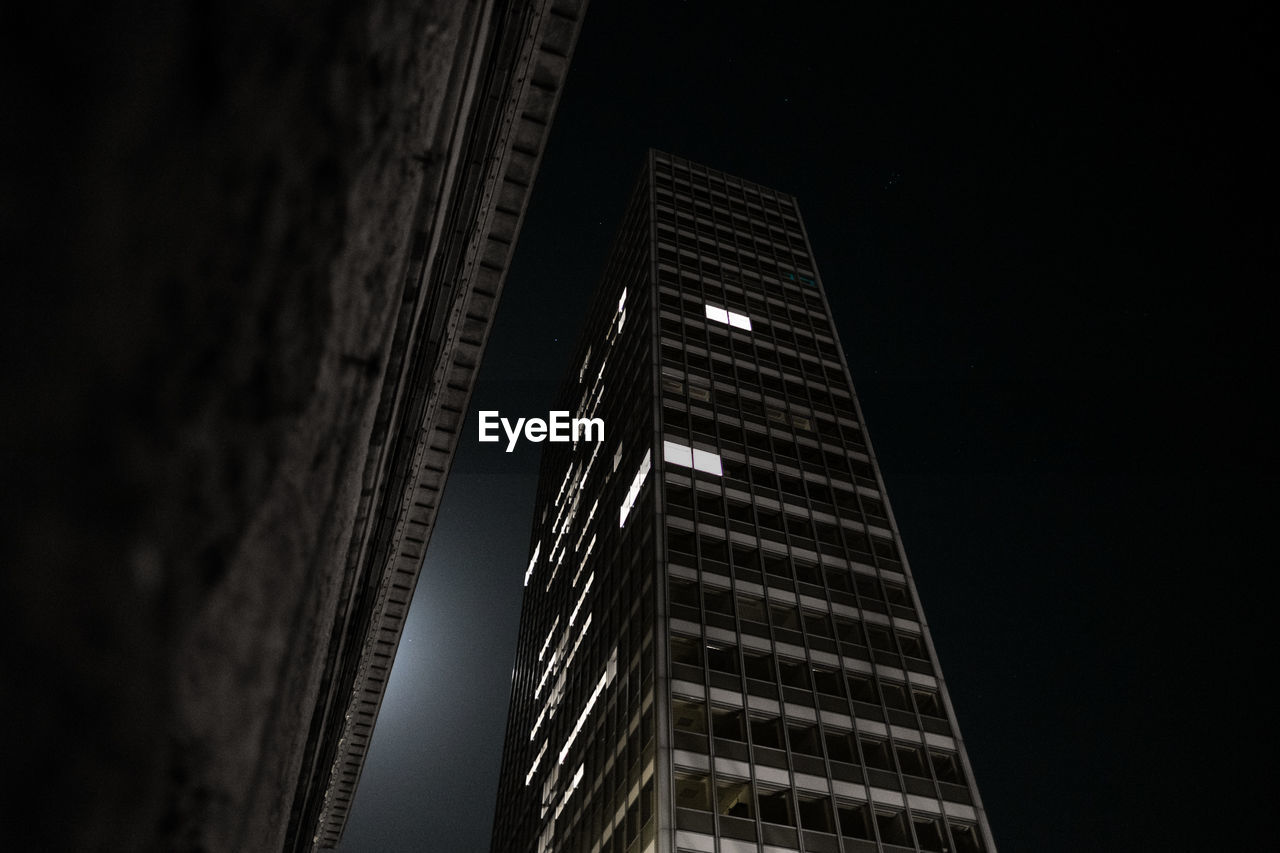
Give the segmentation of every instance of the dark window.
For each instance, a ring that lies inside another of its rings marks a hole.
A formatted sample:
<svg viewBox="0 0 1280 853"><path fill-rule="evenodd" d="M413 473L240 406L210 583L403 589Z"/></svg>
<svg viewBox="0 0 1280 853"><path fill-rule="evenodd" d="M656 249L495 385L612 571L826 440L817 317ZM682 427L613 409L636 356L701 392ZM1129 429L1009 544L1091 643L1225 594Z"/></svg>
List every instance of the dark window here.
<svg viewBox="0 0 1280 853"><path fill-rule="evenodd" d="M738 708L733 710L712 708L712 724L714 736L718 738L742 742L746 741L744 712Z"/></svg>
<svg viewBox="0 0 1280 853"><path fill-rule="evenodd" d="M840 804L837 808L841 834L851 838L868 840L875 839L871 823L871 813L869 807L865 804Z"/></svg>
<svg viewBox="0 0 1280 853"><path fill-rule="evenodd" d="M806 630L810 635L828 638L834 638L834 632L832 627L830 618L824 613L820 614L809 611L804 612L804 622Z"/></svg>
<svg viewBox="0 0 1280 853"><path fill-rule="evenodd" d="M939 819L916 815L912 820L917 842L923 851L944 851L948 848L944 842L943 828Z"/></svg>
<svg viewBox="0 0 1280 853"><path fill-rule="evenodd" d="M831 760L849 763L857 763L858 760L851 745L849 732L843 732L827 729L825 735L828 756Z"/></svg>
<svg viewBox="0 0 1280 853"><path fill-rule="evenodd" d="M841 677L839 671L828 669L823 667L815 666L812 670L815 686L818 692L834 696L844 697Z"/></svg>
<svg viewBox="0 0 1280 853"><path fill-rule="evenodd" d="M976 827L970 825L950 824L950 830L956 853L982 853L983 849Z"/></svg>
<svg viewBox="0 0 1280 853"><path fill-rule="evenodd" d="M877 810L875 816L876 822L882 842L897 845L908 846L912 844L908 830L904 813L900 812L884 812Z"/></svg>
<svg viewBox="0 0 1280 853"><path fill-rule="evenodd" d="M861 749L866 765L871 767L888 771L894 771L893 763L890 758L887 742L881 740L868 738L864 739L860 738Z"/></svg>
<svg viewBox="0 0 1280 853"><path fill-rule="evenodd" d="M752 717L750 721L751 736L754 745L778 749L783 748L780 720L776 717L770 718L760 718Z"/></svg>
<svg viewBox="0 0 1280 853"><path fill-rule="evenodd" d="M760 819L766 822L791 826L795 826L795 817L789 789L775 792L760 792L757 797Z"/></svg>
<svg viewBox="0 0 1280 853"><path fill-rule="evenodd" d="M899 710L909 711L910 707L904 686L896 683L882 681L880 685L884 703L887 707Z"/></svg>
<svg viewBox="0 0 1280 853"><path fill-rule="evenodd" d="M738 674L738 658L736 646L723 646L709 642L706 647L708 669L731 674Z"/></svg>
<svg viewBox="0 0 1280 853"><path fill-rule="evenodd" d="M677 730L705 734L707 730L705 708L701 703L678 699L672 699L672 711L673 727Z"/></svg>
<svg viewBox="0 0 1280 853"><path fill-rule="evenodd" d="M673 663L687 664L693 666L701 666L701 644L695 639L679 636L672 636L670 644Z"/></svg>
<svg viewBox="0 0 1280 853"><path fill-rule="evenodd" d="M810 689L807 672L807 665L803 662L780 660L779 665L781 680L784 685L804 689Z"/></svg>
<svg viewBox="0 0 1280 853"><path fill-rule="evenodd" d="M763 599L758 597L740 594L737 598L738 614L740 619L746 620L762 624L766 623L765 611Z"/></svg>
<svg viewBox="0 0 1280 853"><path fill-rule="evenodd" d="M925 715L939 718L944 716L938 694L932 691L925 690L913 689L913 693L917 707L922 715Z"/></svg>
<svg viewBox="0 0 1280 853"><path fill-rule="evenodd" d="M846 678L851 698L855 701L871 703L878 703L878 697L874 682L870 676L851 674Z"/></svg>
<svg viewBox="0 0 1280 853"><path fill-rule="evenodd" d="M774 660L771 654L748 651L744 653L744 673L747 677L771 682L775 681L775 675Z"/></svg>
<svg viewBox="0 0 1280 853"><path fill-rule="evenodd" d="M929 755L934 774L940 781L955 784L964 784L956 755L953 753L930 750Z"/></svg>
<svg viewBox="0 0 1280 853"><path fill-rule="evenodd" d="M817 726L806 726L788 725L788 735L792 751L796 753L818 756L822 755L818 735Z"/></svg>
<svg viewBox="0 0 1280 853"><path fill-rule="evenodd" d="M905 774L920 777L927 777L928 773L922 748L914 745L898 744L894 747L897 754L900 769Z"/></svg>
<svg viewBox="0 0 1280 853"><path fill-rule="evenodd" d="M807 795L801 795L798 800L797 807L801 826L806 830L827 833L831 833L835 830L830 800L825 797L814 797Z"/></svg>

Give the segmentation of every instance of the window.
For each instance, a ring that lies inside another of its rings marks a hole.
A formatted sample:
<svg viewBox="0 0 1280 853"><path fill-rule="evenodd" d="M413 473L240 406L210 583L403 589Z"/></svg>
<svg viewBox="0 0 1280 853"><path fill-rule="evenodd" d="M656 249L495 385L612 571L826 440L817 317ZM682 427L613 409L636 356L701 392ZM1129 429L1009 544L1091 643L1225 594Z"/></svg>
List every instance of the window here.
<svg viewBox="0 0 1280 853"><path fill-rule="evenodd" d="M806 755L821 756L821 749L817 727L811 725L807 726L794 724L787 727L792 752Z"/></svg>
<svg viewBox="0 0 1280 853"><path fill-rule="evenodd" d="M736 675L738 671L738 662L737 647L732 645L722 645L714 643L707 643L706 648L708 668L715 671Z"/></svg>
<svg viewBox="0 0 1280 853"><path fill-rule="evenodd" d="M664 440L663 455L665 461L673 465L693 469L718 476L723 476L723 468L721 458L717 453L690 447L680 442Z"/></svg>
<svg viewBox="0 0 1280 853"><path fill-rule="evenodd" d="M712 708L712 725L714 737L740 742L746 741L744 712L740 709L724 709Z"/></svg>
<svg viewBox="0 0 1280 853"><path fill-rule="evenodd" d="M818 613L811 611L805 611L803 618L806 631L812 636L821 637L831 639L835 637L830 618L824 613Z"/></svg>
<svg viewBox="0 0 1280 853"><path fill-rule="evenodd" d="M710 784L707 775L682 772L677 772L675 778L675 795L677 807L706 811L710 811Z"/></svg>
<svg viewBox="0 0 1280 853"><path fill-rule="evenodd" d="M960 824L950 824L950 830L956 853L982 853L983 847L979 839L979 835L976 826Z"/></svg>
<svg viewBox="0 0 1280 853"><path fill-rule="evenodd" d="M717 811L722 815L750 819L754 817L754 811L752 807L753 800L750 783L745 781L727 780L717 781L716 790Z"/></svg>
<svg viewBox="0 0 1280 853"><path fill-rule="evenodd" d="M737 606L740 619L762 624L766 622L765 611L763 599L752 595L738 594L737 599ZM737 551L735 551L735 563L742 566L737 557Z"/></svg>
<svg viewBox="0 0 1280 853"><path fill-rule="evenodd" d="M914 745L900 743L895 745L895 749L901 771L905 774L920 777L927 777L928 773L922 748Z"/></svg>
<svg viewBox="0 0 1280 853"><path fill-rule="evenodd" d="M908 830L904 813L895 811L882 811L877 808L875 819L882 842L904 846L911 846L912 842Z"/></svg>
<svg viewBox="0 0 1280 853"><path fill-rule="evenodd" d="M944 842L942 825L940 819L919 815L913 815L912 822L918 844L923 851L944 851L948 848Z"/></svg>
<svg viewBox="0 0 1280 853"><path fill-rule="evenodd" d="M835 829L830 800L826 798L802 794L798 797L797 808L801 826L806 830L827 833L832 833Z"/></svg>
<svg viewBox="0 0 1280 853"><path fill-rule="evenodd" d="M705 707L700 703L677 699L672 700L672 712L673 728L680 731L705 734L707 730Z"/></svg>
<svg viewBox="0 0 1280 853"><path fill-rule="evenodd" d="M783 743L779 717L752 717L750 722L751 737L754 745L776 749L783 749Z"/></svg>
<svg viewBox="0 0 1280 853"><path fill-rule="evenodd" d="M791 630L798 630L800 626L800 618L799 611L793 606L777 604L770 604L770 611L773 621L775 627Z"/></svg>
<svg viewBox="0 0 1280 853"><path fill-rule="evenodd" d="M815 687L819 693L840 697L844 696L841 677L838 671L815 665L812 670Z"/></svg>
<svg viewBox="0 0 1280 853"><path fill-rule="evenodd" d="M842 804L838 805L837 810L841 834L847 837L865 840L874 840L874 834L871 823L871 815L869 807L865 804Z"/></svg>
<svg viewBox="0 0 1280 853"><path fill-rule="evenodd" d="M748 331L752 329L750 318L745 315L722 308L708 303L704 306L706 318L717 322Z"/></svg>
<svg viewBox="0 0 1280 853"><path fill-rule="evenodd" d="M747 677L770 682L775 680L774 660L771 654L758 652L744 652L744 672Z"/></svg>
<svg viewBox="0 0 1280 853"><path fill-rule="evenodd" d="M942 710L938 694L932 691L913 688L912 692L918 709L920 714L940 718L944 716Z"/></svg>
<svg viewBox="0 0 1280 853"><path fill-rule="evenodd" d="M782 683L787 686L805 690L809 690L809 681L807 671L808 667L804 662L787 660L779 661L779 668Z"/></svg>
<svg viewBox="0 0 1280 853"><path fill-rule="evenodd" d="M883 740L868 738L859 738L865 764L870 767L893 772L894 768L890 758L887 743Z"/></svg>
<svg viewBox="0 0 1280 853"><path fill-rule="evenodd" d="M761 821L788 826L795 826L796 820L790 790L783 790L771 792L762 790L758 793L757 802Z"/></svg>
<svg viewBox="0 0 1280 853"><path fill-rule="evenodd" d="M882 681L880 685L884 703L886 707L898 710L908 711L911 710L907 700L906 691L903 685L891 682Z"/></svg>
<svg viewBox="0 0 1280 853"><path fill-rule="evenodd" d="M670 642L672 663L701 667L700 643L695 639L679 636L672 636Z"/></svg>
<svg viewBox="0 0 1280 853"><path fill-rule="evenodd" d="M867 634L872 648L883 651L896 652L896 649L891 632L884 629L876 627L867 627Z"/></svg>
<svg viewBox="0 0 1280 853"><path fill-rule="evenodd" d="M848 685L851 698L855 701L875 704L879 701L874 681L870 676L858 674L849 674L846 680Z"/></svg>
<svg viewBox="0 0 1280 853"><path fill-rule="evenodd" d="M851 745L849 732L836 731L828 728L825 733L825 739L828 757L832 760L849 763L858 763Z"/></svg>
<svg viewBox="0 0 1280 853"><path fill-rule="evenodd" d="M692 608L696 611L699 607L697 583L683 578L673 577L669 579L669 589L671 604ZM687 614L695 619L700 618L695 614Z"/></svg>
<svg viewBox="0 0 1280 853"><path fill-rule="evenodd" d="M956 755L953 753L930 750L929 755L934 774L940 781L953 784L963 784L963 781Z"/></svg>
<svg viewBox="0 0 1280 853"><path fill-rule="evenodd" d="M927 653L925 650L923 641L920 636L913 635L899 634L899 640L903 653L909 657L923 660L927 660Z"/></svg>

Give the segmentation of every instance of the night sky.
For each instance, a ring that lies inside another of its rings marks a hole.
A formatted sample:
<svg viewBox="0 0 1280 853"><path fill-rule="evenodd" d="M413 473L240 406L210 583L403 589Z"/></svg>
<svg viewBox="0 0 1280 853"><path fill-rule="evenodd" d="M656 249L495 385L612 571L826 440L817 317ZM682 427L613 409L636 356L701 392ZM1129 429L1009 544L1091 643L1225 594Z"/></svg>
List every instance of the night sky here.
<svg viewBox="0 0 1280 853"><path fill-rule="evenodd" d="M342 848L343 852L488 851L534 495L538 446L522 443L514 454L475 440L475 408L545 417L646 148L653 146L797 195L997 844L1011 851L1280 849L1276 743L1274 619L1276 435L1273 335L1277 257L1274 16L1212 5L1180 19L1163 10L1044 8L1040 3L996 13L927 4L596 2L590 7L555 121Z"/></svg>

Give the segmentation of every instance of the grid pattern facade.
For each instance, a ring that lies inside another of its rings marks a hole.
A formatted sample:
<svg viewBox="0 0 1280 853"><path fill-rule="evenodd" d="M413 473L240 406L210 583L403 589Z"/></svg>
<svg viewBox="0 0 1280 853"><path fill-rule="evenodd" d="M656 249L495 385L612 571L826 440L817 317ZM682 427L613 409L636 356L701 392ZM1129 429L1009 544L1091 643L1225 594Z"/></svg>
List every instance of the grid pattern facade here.
<svg viewBox="0 0 1280 853"><path fill-rule="evenodd" d="M693 851L739 853L746 851L991 851L995 849L916 596L794 198L659 152L650 152L557 408L602 416L609 429L604 444L547 445L541 472L493 842L494 853Z"/></svg>

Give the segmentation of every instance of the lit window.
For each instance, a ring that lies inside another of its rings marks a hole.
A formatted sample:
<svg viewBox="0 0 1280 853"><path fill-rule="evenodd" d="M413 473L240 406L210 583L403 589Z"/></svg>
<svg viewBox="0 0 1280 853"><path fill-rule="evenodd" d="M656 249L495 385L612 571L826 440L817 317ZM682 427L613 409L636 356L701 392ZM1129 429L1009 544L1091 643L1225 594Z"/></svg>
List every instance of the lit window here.
<svg viewBox="0 0 1280 853"><path fill-rule="evenodd" d="M631 508L638 497L645 478L651 467L651 451L647 451L620 509L620 528L624 526Z"/></svg>
<svg viewBox="0 0 1280 853"><path fill-rule="evenodd" d="M553 623L551 630L548 634L546 639L538 655L538 661L542 660L558 625L560 617L557 615Z"/></svg>
<svg viewBox="0 0 1280 853"><path fill-rule="evenodd" d="M569 618L568 624L573 625L591 587L594 579L594 571L588 578L584 586L584 588Z"/></svg>
<svg viewBox="0 0 1280 853"><path fill-rule="evenodd" d="M721 457L717 454L695 448L692 450L693 458L693 467L697 470L712 474L719 476L723 476L721 461Z"/></svg>
<svg viewBox="0 0 1280 853"><path fill-rule="evenodd" d="M682 467L691 468L718 476L723 476L721 457L715 453L690 447L678 442L664 440L664 461Z"/></svg>
<svg viewBox="0 0 1280 853"><path fill-rule="evenodd" d="M572 745L589 716L591 711L605 688L612 680L616 672L616 665L617 651L615 647L605 670L587 702L576 723L559 754L558 763L563 764Z"/></svg>
<svg viewBox="0 0 1280 853"><path fill-rule="evenodd" d="M525 786L529 785L546 750L547 742L544 741L526 777Z"/></svg>
<svg viewBox="0 0 1280 853"><path fill-rule="evenodd" d="M750 318L745 315L722 308L708 303L704 305L706 317L717 322L729 325L733 327L749 331L752 327Z"/></svg>
<svg viewBox="0 0 1280 853"><path fill-rule="evenodd" d="M527 569L524 580L524 584L526 587L536 565L540 550L540 541L536 546Z"/></svg>
<svg viewBox="0 0 1280 853"><path fill-rule="evenodd" d="M693 467L693 454L691 448L672 441L666 440L664 443L664 461L685 467Z"/></svg>

